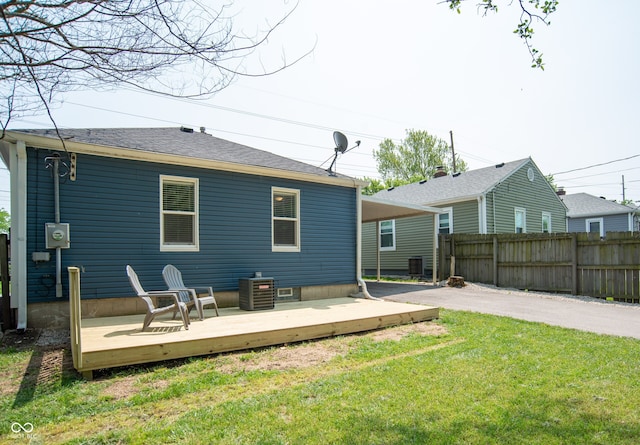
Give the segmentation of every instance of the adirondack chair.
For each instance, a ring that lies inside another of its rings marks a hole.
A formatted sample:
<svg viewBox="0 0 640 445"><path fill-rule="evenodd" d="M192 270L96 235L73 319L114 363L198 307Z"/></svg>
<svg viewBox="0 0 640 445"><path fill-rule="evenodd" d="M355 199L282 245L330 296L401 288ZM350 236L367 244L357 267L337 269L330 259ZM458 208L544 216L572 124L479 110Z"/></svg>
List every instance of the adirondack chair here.
<svg viewBox="0 0 640 445"><path fill-rule="evenodd" d="M180 312L185 331L189 329L189 319L186 304L179 300L179 293L170 291L145 291L141 284L137 275L133 268L127 264L126 269L130 283L136 293L147 305L147 312L143 324L142 331L145 331L149 326L152 320L158 315L171 312L174 312L174 318L176 312ZM173 298L175 302L169 306L161 307L156 307L152 300L151 296L167 296Z"/></svg>
<svg viewBox="0 0 640 445"><path fill-rule="evenodd" d="M163 268L162 275L170 291L179 291L180 300L190 307L195 306L200 320L204 320L204 315L203 306L213 304L218 317L219 315L218 308L216 300L214 296L213 288L209 286L189 287L184 284L181 272L175 266L168 264ZM206 296L200 297L201 294L206 294Z"/></svg>

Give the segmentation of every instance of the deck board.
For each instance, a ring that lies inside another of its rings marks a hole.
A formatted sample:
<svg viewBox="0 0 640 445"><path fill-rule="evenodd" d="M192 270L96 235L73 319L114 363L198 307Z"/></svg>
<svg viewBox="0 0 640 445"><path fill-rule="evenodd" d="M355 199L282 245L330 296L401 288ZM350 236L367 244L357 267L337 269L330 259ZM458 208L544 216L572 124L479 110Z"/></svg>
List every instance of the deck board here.
<svg viewBox="0 0 640 445"><path fill-rule="evenodd" d="M156 318L147 332L141 332L143 315L83 319L81 329L81 360L77 370L83 372L99 369L245 349L288 343L371 330L390 326L436 319L439 315L438 307L354 298L339 298L313 301L278 303L274 309L258 311L245 311L238 308L224 308L220 310L220 317L216 317L213 310L205 310L205 321L196 320L194 310L189 330L183 329L180 319L172 320L170 314Z"/></svg>

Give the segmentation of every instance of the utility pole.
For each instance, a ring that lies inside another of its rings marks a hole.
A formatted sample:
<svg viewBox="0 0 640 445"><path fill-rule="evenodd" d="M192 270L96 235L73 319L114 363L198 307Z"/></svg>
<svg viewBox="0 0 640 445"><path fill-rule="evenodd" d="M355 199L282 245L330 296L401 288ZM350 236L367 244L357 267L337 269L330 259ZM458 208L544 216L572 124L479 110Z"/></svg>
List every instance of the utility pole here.
<svg viewBox="0 0 640 445"><path fill-rule="evenodd" d="M622 175L622 191L623 203L627 202L626 201L625 190L625 186L624 175Z"/></svg>
<svg viewBox="0 0 640 445"><path fill-rule="evenodd" d="M453 171L452 173L456 173L456 161L454 148L453 133L451 129L450 132L451 145L452 155L452 159L453 159L452 163Z"/></svg>

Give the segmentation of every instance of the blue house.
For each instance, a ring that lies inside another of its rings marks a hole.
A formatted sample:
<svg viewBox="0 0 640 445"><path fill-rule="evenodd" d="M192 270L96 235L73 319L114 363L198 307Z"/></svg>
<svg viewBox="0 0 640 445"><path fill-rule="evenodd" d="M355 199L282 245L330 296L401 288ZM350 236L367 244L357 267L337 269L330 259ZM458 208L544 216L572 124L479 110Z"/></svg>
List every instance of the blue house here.
<svg viewBox="0 0 640 445"><path fill-rule="evenodd" d="M559 194L567 208L567 228L569 232L596 232L600 234L600 237L605 237L607 232L637 232L639 229L639 222L640 210L636 207L632 207L611 201L601 197L597 197L586 193L566 194L562 190Z"/></svg>
<svg viewBox="0 0 640 445"><path fill-rule="evenodd" d="M358 290L362 201L359 190L367 183L260 150L223 140L206 133L185 128L118 128L94 129L26 130L8 131L0 144L0 152L11 173L11 200L12 306L18 309L18 328L31 327L68 326L67 266L80 267L83 314L101 316L143 313L128 281L124 265L132 264L146 289L166 289L161 273L163 266L170 263L181 269L186 282L214 285L219 305L238 305L239 280L261 272L263 277L272 277L281 298L304 300L347 296Z"/></svg>

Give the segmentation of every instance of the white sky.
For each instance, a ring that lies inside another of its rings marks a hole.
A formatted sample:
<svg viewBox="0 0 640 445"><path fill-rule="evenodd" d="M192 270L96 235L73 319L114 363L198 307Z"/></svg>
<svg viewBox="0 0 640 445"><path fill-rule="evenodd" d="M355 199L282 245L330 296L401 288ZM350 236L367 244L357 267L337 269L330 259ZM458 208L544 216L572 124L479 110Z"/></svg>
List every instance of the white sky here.
<svg viewBox="0 0 640 445"><path fill-rule="evenodd" d="M273 66L286 57L287 62L316 45L312 54L288 69L271 77L238 79L234 84L207 101L176 100L123 90L106 93L87 91L66 94L64 104L53 111L59 127L105 127L204 126L210 134L319 166L328 167L334 151L333 130L339 130L349 138L349 148L359 139L362 145L337 159L337 171L347 175L378 177L372 152L384 138L403 139L406 129L425 130L447 141L453 130L455 150L473 169L531 156L545 175L606 163L601 167L554 175L557 183L571 193L583 192L621 201L623 174L627 199L640 201L640 148L636 134L639 127L640 29L636 23L640 8L638 0L616 0L604 6L595 0L561 2L548 27L537 25L534 45L544 54L545 71L532 69L526 47L513 32L518 21L517 2L483 18L472 2L463 5L461 16L434 0L348 0L301 0L296 11L256 57L267 66ZM262 14L268 13L272 21L284 9L282 0L256 1L244 0L246 10L257 17L244 19L254 27ZM12 128L50 128L52 124L40 115L13 122ZM0 176L0 207L9 208L9 186L6 169ZM636 156L620 163L611 161ZM255 59L249 67L259 68Z"/></svg>

